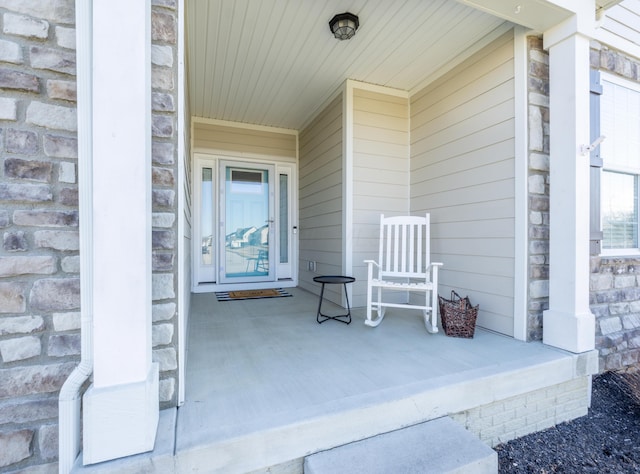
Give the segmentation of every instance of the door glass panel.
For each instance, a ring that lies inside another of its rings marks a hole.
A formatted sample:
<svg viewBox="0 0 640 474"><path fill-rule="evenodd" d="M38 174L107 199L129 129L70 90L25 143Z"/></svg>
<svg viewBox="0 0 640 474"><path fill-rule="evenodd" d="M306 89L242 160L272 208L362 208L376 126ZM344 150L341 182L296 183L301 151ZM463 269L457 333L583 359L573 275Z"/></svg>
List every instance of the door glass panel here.
<svg viewBox="0 0 640 474"><path fill-rule="evenodd" d="M226 201L225 210L225 223L226 231L224 253L226 278L241 280L248 277L261 277L269 274L269 226L270 222L269 211L269 179L267 170L227 167L225 174Z"/></svg>
<svg viewBox="0 0 640 474"><path fill-rule="evenodd" d="M288 184L288 175L284 174L279 174L279 189L280 193L279 212L279 263L288 263L289 259L289 230L288 213L289 207Z"/></svg>
<svg viewBox="0 0 640 474"><path fill-rule="evenodd" d="M213 262L213 211L212 207L213 203L213 177L212 168L202 168L201 197L201 210L200 214L201 220L200 224L201 234L201 265L211 265Z"/></svg>

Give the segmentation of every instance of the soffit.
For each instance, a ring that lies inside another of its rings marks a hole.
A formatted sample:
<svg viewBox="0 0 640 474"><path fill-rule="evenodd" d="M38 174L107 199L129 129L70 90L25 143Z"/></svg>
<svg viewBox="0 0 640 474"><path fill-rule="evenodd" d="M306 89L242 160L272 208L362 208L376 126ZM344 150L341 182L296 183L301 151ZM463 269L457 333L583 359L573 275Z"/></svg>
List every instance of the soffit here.
<svg viewBox="0 0 640 474"><path fill-rule="evenodd" d="M460 2L491 14L508 20L539 32L543 32L572 16L575 13L561 6L566 0L459 0Z"/></svg>
<svg viewBox="0 0 640 474"><path fill-rule="evenodd" d="M425 85L425 81L438 72L452 67L467 56L487 38L510 27L504 19L453 0L323 0L186 0L188 89L191 116L299 130L339 88L347 78L411 92ZM328 22L334 14L349 11L360 16L360 28L353 39L345 41L336 40L329 31Z"/></svg>

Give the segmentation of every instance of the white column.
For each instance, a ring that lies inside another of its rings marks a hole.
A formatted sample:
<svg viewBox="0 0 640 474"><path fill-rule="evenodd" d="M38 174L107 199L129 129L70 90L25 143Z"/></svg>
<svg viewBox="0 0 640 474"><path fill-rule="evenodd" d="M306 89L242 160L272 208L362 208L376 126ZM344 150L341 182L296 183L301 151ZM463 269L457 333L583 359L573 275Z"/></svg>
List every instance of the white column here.
<svg viewBox="0 0 640 474"><path fill-rule="evenodd" d="M556 42L545 35L545 44L550 54L550 257L549 308L543 315L543 343L578 353L594 349L595 340L595 321L589 307L589 154L583 155L580 150L581 145L589 145L589 38L578 33L563 35Z"/></svg>
<svg viewBox="0 0 640 474"><path fill-rule="evenodd" d="M93 384L84 395L83 463L90 464L152 450L154 445L159 413L158 398L158 367L151 359L151 133L150 31L151 27L150 0L111 0L93 2L93 94L92 98L93 170L93 281L94 375Z"/></svg>

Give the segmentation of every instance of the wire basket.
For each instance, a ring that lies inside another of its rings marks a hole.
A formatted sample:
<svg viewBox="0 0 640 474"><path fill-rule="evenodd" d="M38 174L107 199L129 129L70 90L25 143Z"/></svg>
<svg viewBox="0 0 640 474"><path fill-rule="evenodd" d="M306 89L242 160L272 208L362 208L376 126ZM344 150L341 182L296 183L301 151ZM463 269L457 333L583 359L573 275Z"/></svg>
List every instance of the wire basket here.
<svg viewBox="0 0 640 474"><path fill-rule="evenodd" d="M470 338L474 338L475 327L479 305L472 306L468 297L462 298L453 290L451 292L451 299L445 299L439 295L439 306L442 324L445 334L452 337Z"/></svg>

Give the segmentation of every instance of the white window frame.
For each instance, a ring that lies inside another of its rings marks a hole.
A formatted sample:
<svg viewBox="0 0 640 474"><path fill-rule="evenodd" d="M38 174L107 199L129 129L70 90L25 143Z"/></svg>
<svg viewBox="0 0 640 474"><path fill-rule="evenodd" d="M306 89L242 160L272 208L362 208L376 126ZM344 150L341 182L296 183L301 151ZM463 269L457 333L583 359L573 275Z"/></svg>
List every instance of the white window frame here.
<svg viewBox="0 0 640 474"><path fill-rule="evenodd" d="M636 92L640 95L640 83L625 79L606 72L601 72L601 81L606 82L629 89ZM602 172L609 171L614 172L618 172L637 176L638 180L638 186L640 186L640 156L639 154L637 167L617 166L611 165L610 160L607 160L607 156L603 156L603 163ZM639 239L637 248L624 248L608 249L603 247L599 255L606 256L636 256L640 255L640 214L639 216L638 231ZM638 192L638 207L640 210L640 192ZM601 109L599 120L602 122L603 114ZM603 229L602 212L601 217L600 228ZM600 199L601 204L603 200L602 193ZM612 140L614 137L608 137L607 140Z"/></svg>

